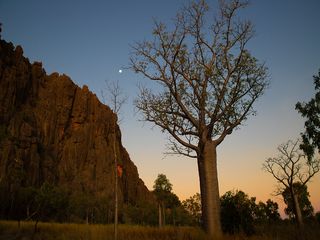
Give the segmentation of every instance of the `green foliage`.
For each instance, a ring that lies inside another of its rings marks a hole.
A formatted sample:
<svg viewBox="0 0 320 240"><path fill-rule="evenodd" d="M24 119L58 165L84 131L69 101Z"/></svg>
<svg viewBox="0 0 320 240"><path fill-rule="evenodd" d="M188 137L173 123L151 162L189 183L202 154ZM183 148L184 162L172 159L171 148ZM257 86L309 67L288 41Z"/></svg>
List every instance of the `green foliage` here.
<svg viewBox="0 0 320 240"><path fill-rule="evenodd" d="M153 191L156 196L158 201L162 204L163 204L165 208L172 208L170 209L177 207L181 205L181 203L179 199L175 194L171 192L172 190L172 185L166 175L162 174L158 174L158 176L154 183L154 191Z"/></svg>
<svg viewBox="0 0 320 240"><path fill-rule="evenodd" d="M41 187L37 188L31 187L10 187L4 184L0 184L0 219L43 221L87 223L93 224L96 223L104 223L111 224L114 220L114 202L112 197L104 196L96 196L91 193L79 192L68 192L61 188L45 182ZM157 205L149 203L139 203L134 206L129 203L119 205L119 223L124 223L148 225L156 225L158 220L157 211ZM169 207L167 218L170 224L174 222L183 225L179 219L185 219L178 214L180 214L179 210L172 210L172 208L178 205L179 201L176 195L171 192L165 205Z"/></svg>
<svg viewBox="0 0 320 240"><path fill-rule="evenodd" d="M320 69L317 76L313 76L316 93L314 98L313 98L307 103L302 103L298 102L296 105L297 110L303 117L307 119L305 123L305 131L302 135L303 142L301 145L301 147L307 155L310 160L314 155L316 148L320 149Z"/></svg>
<svg viewBox="0 0 320 240"><path fill-rule="evenodd" d="M70 217L70 221L76 222L97 223L110 223L113 219L113 203L112 199L107 198L106 196L94 197L93 194L82 192L78 192L72 194L69 198L70 204L69 211Z"/></svg>
<svg viewBox="0 0 320 240"><path fill-rule="evenodd" d="M54 220L60 222L66 221L69 205L69 201L67 193L63 189L54 186L46 182L45 182L37 192L35 198L35 202L37 209L36 208L37 214L37 220L45 221Z"/></svg>
<svg viewBox="0 0 320 240"><path fill-rule="evenodd" d="M275 201L274 203L271 199L268 199L265 206L265 211L267 219L269 222L272 221L279 221L280 219L280 215L278 211L279 210L278 205Z"/></svg>
<svg viewBox="0 0 320 240"><path fill-rule="evenodd" d="M166 175L162 174L158 174L157 179L155 180L153 188L154 188L155 193L159 192L171 192L172 190L172 185L169 180L170 179L167 179Z"/></svg>
<svg viewBox="0 0 320 240"><path fill-rule="evenodd" d="M280 221L280 215L278 211L279 210L278 205L275 201L274 203L271 199L268 199L266 203L261 202L261 201L256 205L255 214L255 218L256 222L261 223L268 223L268 224Z"/></svg>
<svg viewBox="0 0 320 240"><path fill-rule="evenodd" d="M196 194L187 199L182 202L182 204L184 208L192 217L193 223L197 225L200 225L201 221L201 212L202 214L201 207L201 197L200 193L196 193Z"/></svg>
<svg viewBox="0 0 320 240"><path fill-rule="evenodd" d="M158 201L162 217L162 224L181 225L188 225L192 224L191 218L187 211L183 208L179 199L177 195L172 192L172 185L167 177L163 174L159 174L157 178L154 183L154 193ZM158 217L158 212L157 215Z"/></svg>
<svg viewBox="0 0 320 240"><path fill-rule="evenodd" d="M57 221L61 222L67 220L69 205L68 196L66 192L62 189L49 184L45 182L40 188L28 187L23 187L9 188L4 186L4 185L0 187L0 198L1 202L0 211L0 217L2 218L19 220L32 219L39 221Z"/></svg>
<svg viewBox="0 0 320 240"><path fill-rule="evenodd" d="M145 225L156 226L158 223L158 209L156 205L148 203L143 203L140 205L135 205L137 206L130 205L126 205L124 208L124 222L130 224L141 225Z"/></svg>
<svg viewBox="0 0 320 240"><path fill-rule="evenodd" d="M255 202L255 198L251 198L249 199L248 195L241 191L228 191L220 198L221 204L221 220L222 228L225 233L233 234L241 232L245 233L247 235L251 235L255 232L254 225L255 206L256 206Z"/></svg>
<svg viewBox="0 0 320 240"><path fill-rule="evenodd" d="M293 184L293 189L295 193L298 197L298 201L301 211L302 217L304 218L308 218L312 216L313 214L313 208L309 199L309 193L306 185L302 185L301 183L297 182ZM291 218L294 218L294 209L293 201L290 190L291 189L287 188L283 191L282 195L287 206L285 209L285 213Z"/></svg>

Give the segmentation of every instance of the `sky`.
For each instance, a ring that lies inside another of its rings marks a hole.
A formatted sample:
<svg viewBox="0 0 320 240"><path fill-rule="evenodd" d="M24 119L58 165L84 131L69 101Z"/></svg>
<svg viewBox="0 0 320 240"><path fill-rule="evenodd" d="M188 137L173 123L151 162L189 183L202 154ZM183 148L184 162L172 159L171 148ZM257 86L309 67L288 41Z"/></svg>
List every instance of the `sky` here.
<svg viewBox="0 0 320 240"><path fill-rule="evenodd" d="M199 184L196 160L183 157L164 155L167 136L151 124L140 121L143 117L134 109L133 101L138 93L138 84L148 84L148 80L128 69L132 46L137 42L151 38L155 19L170 26L176 13L188 1L178 0L112 0L106 1L94 0L90 1L38 0L21 1L17 0L0 0L0 20L2 24L2 38L23 47L25 56L32 61L41 61L47 73L57 72L66 74L79 86L87 85L91 91L101 98L101 91L105 91L105 81L119 81L121 87L128 97L126 105L122 108L121 125L123 145L129 153L147 187L151 190L155 179L159 173L165 174L173 185L173 191L183 200L199 192ZM277 155L277 146L291 139L297 139L303 130L304 121L295 109L295 104L299 101L308 101L314 96L313 77L320 68L320 31L318 13L320 1L316 0L301 1L297 0L252 0L250 6L241 12L241 17L252 21L255 27L255 36L248 44L250 52L268 67L271 85L264 94L254 105L257 115L249 118L238 130L229 135L218 148L218 167L220 195L230 190L242 190L251 197L256 196L258 201L265 201L270 198L278 202L283 212L284 203L281 197L273 195L277 185L275 179L267 173L262 171L262 164L266 159ZM316 211L320 211L320 172L308 186L312 204ZM217 0L207 1L213 10L217 5Z"/></svg>

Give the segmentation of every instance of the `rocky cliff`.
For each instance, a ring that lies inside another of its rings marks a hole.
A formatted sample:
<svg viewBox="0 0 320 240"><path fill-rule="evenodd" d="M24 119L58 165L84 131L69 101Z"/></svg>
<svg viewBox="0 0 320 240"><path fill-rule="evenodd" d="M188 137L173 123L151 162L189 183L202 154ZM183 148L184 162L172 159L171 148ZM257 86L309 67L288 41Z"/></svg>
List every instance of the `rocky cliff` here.
<svg viewBox="0 0 320 240"><path fill-rule="evenodd" d="M123 166L123 174L119 181L120 203L129 203L133 205L143 202L153 202L153 196L148 190L138 175L137 169L121 142L121 133L116 123L117 117L108 106L102 104L86 85L81 88L74 84L68 76L55 73L47 75L40 62L30 64L29 60L23 56L23 49L19 46L15 47L10 43L1 40L0 47L0 184L7 186L9 190L16 186L35 186L39 187L45 182L63 187L72 192L85 192L97 196L105 196L111 199L114 192L114 158L113 141L116 140L116 151L119 163Z"/></svg>

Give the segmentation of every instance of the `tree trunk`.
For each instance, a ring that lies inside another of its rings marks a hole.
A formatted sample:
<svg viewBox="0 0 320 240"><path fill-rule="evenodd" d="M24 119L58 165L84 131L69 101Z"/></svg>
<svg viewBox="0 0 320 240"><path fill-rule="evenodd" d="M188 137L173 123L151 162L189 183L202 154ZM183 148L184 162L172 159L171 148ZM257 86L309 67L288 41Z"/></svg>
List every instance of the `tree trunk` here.
<svg viewBox="0 0 320 240"><path fill-rule="evenodd" d="M158 208L158 218L159 228L163 227L162 226L162 214L161 203L159 203Z"/></svg>
<svg viewBox="0 0 320 240"><path fill-rule="evenodd" d="M295 219L298 226L298 236L300 240L304 240L305 238L303 227L304 226L303 221L302 215L298 199L298 197L293 188L291 188L291 195L293 203L293 208L295 216Z"/></svg>
<svg viewBox="0 0 320 240"><path fill-rule="evenodd" d="M89 222L89 210L87 207L86 212L86 223L88 226Z"/></svg>
<svg viewBox="0 0 320 240"><path fill-rule="evenodd" d="M216 145L211 140L207 140L203 145L201 149L202 151L198 157L198 165L200 184L201 197L202 211L202 223L205 230L208 235L213 239L222 239L222 232L220 218L220 202L219 189L217 168L217 164Z"/></svg>
<svg viewBox="0 0 320 240"><path fill-rule="evenodd" d="M299 228L302 228L303 226L303 220L301 211L298 199L298 197L293 188L291 190L291 195L293 203L293 208L295 216L296 222Z"/></svg>
<svg viewBox="0 0 320 240"><path fill-rule="evenodd" d="M162 223L164 227L166 224L166 209L164 204L162 201L162 220L163 218Z"/></svg>

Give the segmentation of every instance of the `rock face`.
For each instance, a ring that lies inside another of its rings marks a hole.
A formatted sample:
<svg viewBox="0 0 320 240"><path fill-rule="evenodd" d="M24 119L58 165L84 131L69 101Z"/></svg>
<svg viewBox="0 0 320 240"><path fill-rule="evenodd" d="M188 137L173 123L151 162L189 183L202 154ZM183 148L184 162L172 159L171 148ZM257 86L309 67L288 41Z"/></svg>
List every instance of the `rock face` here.
<svg viewBox="0 0 320 240"><path fill-rule="evenodd" d="M123 168L123 174L119 181L120 202L129 203L134 205L143 202L152 202L154 198L138 175L137 169L121 142L121 133L117 124L117 117L108 106L102 104L86 85L81 88L74 84L68 76L55 73L48 76L42 67L42 64L37 62L30 64L28 59L23 56L23 49L19 46L15 47L10 43L1 40L0 47L0 184L8 186L9 189L15 186L40 186L45 182L64 187L74 192L85 192L97 196L102 195L112 198L114 191L114 157L113 142L114 140L119 163Z"/></svg>

